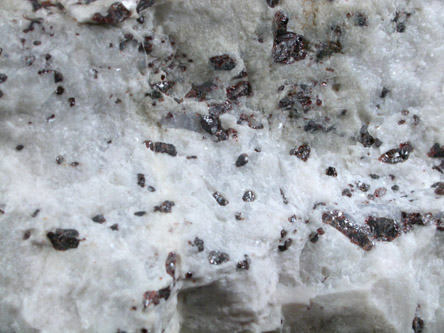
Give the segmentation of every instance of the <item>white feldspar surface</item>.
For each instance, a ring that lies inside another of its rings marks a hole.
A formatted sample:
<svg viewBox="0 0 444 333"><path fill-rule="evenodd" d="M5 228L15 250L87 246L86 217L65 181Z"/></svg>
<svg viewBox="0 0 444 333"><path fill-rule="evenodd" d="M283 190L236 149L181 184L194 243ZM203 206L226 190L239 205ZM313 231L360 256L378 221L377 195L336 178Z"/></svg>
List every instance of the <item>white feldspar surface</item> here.
<svg viewBox="0 0 444 333"><path fill-rule="evenodd" d="M444 179L440 166L444 139L443 87L444 49L444 3L437 0L306 0L282 0L273 9L263 0L167 0L145 1L146 8L137 14L138 0L121 1L132 15L119 23L106 14L113 1L62 0L54 1L1 0L0 5L0 332L421 332L444 332L444 234L439 219L443 217ZM274 61L272 49L280 27L274 22L277 11L288 17L287 31L304 36L301 60L288 59L288 64ZM213 110L209 105L224 103L231 96L230 108L216 120L220 122L219 133L212 135L205 131L199 119ZM227 53L236 63L232 70L214 70L208 58ZM410 141L399 163L391 164L378 160L381 155ZM57 229L78 231L67 248L52 242ZM239 82L250 83L252 92L236 98L225 90ZM351 222L337 231L331 217L335 210L346 213ZM177 155L156 152L155 141L174 145ZM306 162L289 152L304 144L311 148ZM209 94L193 97L192 87L212 82ZM374 140L364 146L359 133L364 124ZM388 222L393 237L373 231ZM235 163L241 153L248 154L248 164L236 167ZM242 199L247 190L254 191L255 201L246 202ZM220 206L213 196L216 191L229 202ZM338 176L327 176L326 168L334 167ZM175 203L169 207L153 208L168 200ZM244 70L248 76L232 79Z"/></svg>

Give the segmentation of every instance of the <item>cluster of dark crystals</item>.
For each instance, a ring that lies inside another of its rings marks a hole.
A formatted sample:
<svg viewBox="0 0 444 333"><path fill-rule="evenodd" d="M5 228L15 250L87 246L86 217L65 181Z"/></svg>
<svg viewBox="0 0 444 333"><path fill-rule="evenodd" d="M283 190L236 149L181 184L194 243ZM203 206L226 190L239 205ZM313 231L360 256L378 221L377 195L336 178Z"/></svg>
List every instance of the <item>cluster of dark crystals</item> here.
<svg viewBox="0 0 444 333"><path fill-rule="evenodd" d="M302 35L299 35L292 32L287 31L287 26L289 19L283 12L279 11L275 15L275 27L274 40L272 50L272 54L273 60L277 63L288 64L305 59L307 55L306 46L307 48L307 42Z"/></svg>

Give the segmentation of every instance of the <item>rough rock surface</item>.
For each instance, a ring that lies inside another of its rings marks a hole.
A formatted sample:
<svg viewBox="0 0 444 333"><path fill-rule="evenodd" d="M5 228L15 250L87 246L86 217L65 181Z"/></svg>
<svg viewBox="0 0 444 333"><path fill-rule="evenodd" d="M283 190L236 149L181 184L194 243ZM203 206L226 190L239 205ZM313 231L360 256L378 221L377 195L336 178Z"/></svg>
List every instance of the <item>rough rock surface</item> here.
<svg viewBox="0 0 444 333"><path fill-rule="evenodd" d="M444 332L444 215L444 149L443 77L444 3L435 0L309 1L125 0L1 0L0 7L0 332Z"/></svg>

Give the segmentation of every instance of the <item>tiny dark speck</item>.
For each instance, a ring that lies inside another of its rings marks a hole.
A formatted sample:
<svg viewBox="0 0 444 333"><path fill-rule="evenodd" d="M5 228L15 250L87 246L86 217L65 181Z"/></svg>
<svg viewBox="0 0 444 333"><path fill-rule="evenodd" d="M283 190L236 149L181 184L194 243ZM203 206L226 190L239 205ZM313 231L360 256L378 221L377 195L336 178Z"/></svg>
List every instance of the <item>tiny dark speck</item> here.
<svg viewBox="0 0 444 333"><path fill-rule="evenodd" d="M147 213L144 211L137 211L139 212L135 212L134 215L140 217L145 215Z"/></svg>
<svg viewBox="0 0 444 333"><path fill-rule="evenodd" d="M62 74L60 72L54 71L54 82L57 83L62 82L64 78Z"/></svg>
<svg viewBox="0 0 444 333"><path fill-rule="evenodd" d="M226 206L229 202L223 195L218 192L214 192L213 195L213 196L219 205L224 206Z"/></svg>
<svg viewBox="0 0 444 333"><path fill-rule="evenodd" d="M289 217L288 220L290 223L294 223L298 220L297 219L296 215L293 215Z"/></svg>
<svg viewBox="0 0 444 333"><path fill-rule="evenodd" d="M23 240L26 240L30 238L31 234L30 230L29 230L25 231L25 232L23 236Z"/></svg>
<svg viewBox="0 0 444 333"><path fill-rule="evenodd" d="M110 226L110 229L114 231L118 231L119 229L118 224L112 224L114 225Z"/></svg>
<svg viewBox="0 0 444 333"><path fill-rule="evenodd" d="M68 100L70 107L76 106L75 105L76 102L74 97L70 97Z"/></svg>
<svg viewBox="0 0 444 333"><path fill-rule="evenodd" d="M27 66L31 66L34 63L35 59L36 59L34 55L29 55L31 56L27 56L25 59L25 62Z"/></svg>
<svg viewBox="0 0 444 333"><path fill-rule="evenodd" d="M223 252L217 251L211 251L208 256L209 263L213 265L219 265L224 263L230 260L230 258L228 254Z"/></svg>
<svg viewBox="0 0 444 333"><path fill-rule="evenodd" d="M64 157L60 155L56 157L56 162L59 166L60 165L64 162Z"/></svg>
<svg viewBox="0 0 444 333"><path fill-rule="evenodd" d="M175 205L176 204L172 201L167 200L163 202L162 201L161 205L157 206L154 207L154 212L169 213L171 213L173 205L174 207Z"/></svg>
<svg viewBox="0 0 444 333"><path fill-rule="evenodd" d="M267 5L271 8L273 8L277 5L279 5L279 0L266 0Z"/></svg>
<svg viewBox="0 0 444 333"><path fill-rule="evenodd" d="M342 192L342 196L352 197L352 194L350 190L348 189L344 189Z"/></svg>
<svg viewBox="0 0 444 333"><path fill-rule="evenodd" d="M91 218L93 222L102 224L102 223L106 222L106 220L104 216L100 214L98 215L97 215Z"/></svg>
<svg viewBox="0 0 444 333"><path fill-rule="evenodd" d="M200 252L204 251L204 242L203 240L198 238L199 237L195 237L194 242L193 240L193 245L197 247L199 253Z"/></svg>
<svg viewBox="0 0 444 333"><path fill-rule="evenodd" d="M63 94L65 90L62 86L58 86L55 91L57 95L61 95Z"/></svg>
<svg viewBox="0 0 444 333"><path fill-rule="evenodd" d="M247 202L251 202L255 200L256 198L254 192L250 190L249 190L245 192L242 198L243 200L243 201Z"/></svg>
<svg viewBox="0 0 444 333"><path fill-rule="evenodd" d="M24 147L24 145L20 145L22 144L18 145L17 145L15 149L18 151L21 151Z"/></svg>
<svg viewBox="0 0 444 333"><path fill-rule="evenodd" d="M245 259L243 261L239 261L236 266L238 270L248 270L250 266L250 260L248 255L244 255Z"/></svg>
<svg viewBox="0 0 444 333"><path fill-rule="evenodd" d="M399 22L398 24L397 22L396 28L397 32L401 33L405 32L406 28L406 26L404 22Z"/></svg>
<svg viewBox="0 0 444 333"><path fill-rule="evenodd" d="M145 188L145 180L146 182L144 174L140 173L138 174L137 175L137 185L138 185L143 188L144 186Z"/></svg>
<svg viewBox="0 0 444 333"><path fill-rule="evenodd" d="M0 83L1 83L5 82L8 78L8 76L6 74L2 73L0 73Z"/></svg>
<svg viewBox="0 0 444 333"><path fill-rule="evenodd" d="M390 90L385 87L383 87L383 88L380 95L381 98L385 98L390 91Z"/></svg>
<svg viewBox="0 0 444 333"><path fill-rule="evenodd" d="M247 154L243 153L244 154L239 155L235 163L236 167L240 167L246 165L248 163L249 159Z"/></svg>
<svg viewBox="0 0 444 333"><path fill-rule="evenodd" d="M38 213L39 215L40 209L36 209L32 214L31 217L35 218L36 216L37 218Z"/></svg>
<svg viewBox="0 0 444 333"><path fill-rule="evenodd" d="M360 26L360 27L367 26L367 18L364 14L360 13L358 13L357 12L356 17L355 25Z"/></svg>
<svg viewBox="0 0 444 333"><path fill-rule="evenodd" d="M279 245L278 248L280 252L284 252L285 251L290 247L292 243L292 239L290 238L286 240L283 245Z"/></svg>
<svg viewBox="0 0 444 333"><path fill-rule="evenodd" d="M312 232L314 233L311 233L309 237L310 241L310 242L315 243L319 240L319 234L316 232Z"/></svg>
<svg viewBox="0 0 444 333"><path fill-rule="evenodd" d="M338 175L336 169L333 167L328 167L326 171L326 175L334 177L338 177L336 176Z"/></svg>

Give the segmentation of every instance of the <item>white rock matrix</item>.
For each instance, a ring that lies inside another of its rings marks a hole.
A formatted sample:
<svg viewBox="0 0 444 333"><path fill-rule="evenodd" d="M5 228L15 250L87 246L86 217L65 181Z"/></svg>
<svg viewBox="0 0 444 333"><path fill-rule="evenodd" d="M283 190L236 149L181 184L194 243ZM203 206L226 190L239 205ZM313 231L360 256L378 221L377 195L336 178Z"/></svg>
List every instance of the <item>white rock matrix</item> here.
<svg viewBox="0 0 444 333"><path fill-rule="evenodd" d="M43 0L1 0L0 13L0 333L39 332L183 332L444 332L444 2L434 0Z"/></svg>

